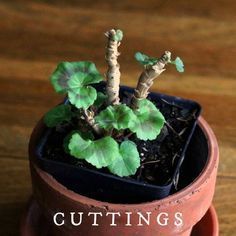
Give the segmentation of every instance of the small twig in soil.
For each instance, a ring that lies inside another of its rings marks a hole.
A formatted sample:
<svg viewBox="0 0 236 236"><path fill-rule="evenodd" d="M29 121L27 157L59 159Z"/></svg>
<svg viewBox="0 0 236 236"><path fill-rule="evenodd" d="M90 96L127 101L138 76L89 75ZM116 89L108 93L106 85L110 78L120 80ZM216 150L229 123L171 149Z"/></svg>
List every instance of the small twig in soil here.
<svg viewBox="0 0 236 236"><path fill-rule="evenodd" d="M166 182L166 184L170 183L171 182L171 178L169 178Z"/></svg>
<svg viewBox="0 0 236 236"><path fill-rule="evenodd" d="M187 127L186 127L180 131L179 134L181 137L187 129Z"/></svg>
<svg viewBox="0 0 236 236"><path fill-rule="evenodd" d="M177 152L173 157L172 160L172 167L174 164L175 160L177 156L179 156Z"/></svg>
<svg viewBox="0 0 236 236"><path fill-rule="evenodd" d="M173 182L175 189L176 191L178 189L179 175L179 173L177 173L176 177Z"/></svg>
<svg viewBox="0 0 236 236"><path fill-rule="evenodd" d="M166 121L165 123L169 129L181 139L182 139L182 138L176 130Z"/></svg>
<svg viewBox="0 0 236 236"><path fill-rule="evenodd" d="M183 117L177 117L179 118L175 118L179 121L188 123L192 118L190 117L186 119L181 118Z"/></svg>
<svg viewBox="0 0 236 236"><path fill-rule="evenodd" d="M144 168L145 167L141 165L139 169L139 173L137 177L137 180L140 180L142 173L142 172Z"/></svg>
<svg viewBox="0 0 236 236"><path fill-rule="evenodd" d="M142 150L146 152L148 152L147 148L143 147L142 146Z"/></svg>
<svg viewBox="0 0 236 236"><path fill-rule="evenodd" d="M157 160L153 161L148 161L144 163L142 163L142 165L151 164L160 162L160 160Z"/></svg>

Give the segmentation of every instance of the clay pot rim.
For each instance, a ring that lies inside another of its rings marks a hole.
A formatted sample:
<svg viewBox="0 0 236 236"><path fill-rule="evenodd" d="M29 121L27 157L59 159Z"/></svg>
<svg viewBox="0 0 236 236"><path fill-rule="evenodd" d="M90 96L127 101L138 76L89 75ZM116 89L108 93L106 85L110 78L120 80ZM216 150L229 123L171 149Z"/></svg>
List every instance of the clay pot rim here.
<svg viewBox="0 0 236 236"><path fill-rule="evenodd" d="M31 162L32 166L45 183L61 195L74 201L100 208L104 208L104 206L109 206L109 208L117 209L121 207L121 205L123 209L127 208L128 210L141 208L139 206L146 207L157 207L164 208L169 205L174 205L179 204L179 200L181 199L181 202L185 201L191 197L191 195L200 191L215 168L217 168L219 159L219 151L217 141L215 136L212 130L208 124L201 115L198 120L198 124L206 137L208 145L208 159L206 164L199 176L189 185L184 188L176 193L165 198L160 200L156 200L149 202L138 203L132 204L124 204L116 203L104 202L87 197L74 192L68 189L60 183L49 174L39 168L36 164Z"/></svg>

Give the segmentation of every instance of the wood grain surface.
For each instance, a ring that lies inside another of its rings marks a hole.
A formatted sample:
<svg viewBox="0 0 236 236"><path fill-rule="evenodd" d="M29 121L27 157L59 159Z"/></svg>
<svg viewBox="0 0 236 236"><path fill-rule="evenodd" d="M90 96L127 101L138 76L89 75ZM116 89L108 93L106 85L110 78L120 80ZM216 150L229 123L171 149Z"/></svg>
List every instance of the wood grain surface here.
<svg viewBox="0 0 236 236"><path fill-rule="evenodd" d="M120 60L123 84L134 86L141 71L141 67L136 63L133 55L137 50L155 56L161 55L164 50L170 50L184 59L187 71L183 74L177 74L173 68L168 69L155 83L152 90L197 100L203 107L203 115L213 129L218 139L220 147L220 163L214 203L219 217L220 225L220 236L235 236L236 222L236 83L236 70L235 66L236 52L236 2L232 0L203 1L165 0L108 1L102 0L91 1L61 0L13 1L1 0L0 5L0 168L0 236L13 236L18 235L19 220L28 198L31 193L31 187L27 155L27 146L30 134L37 121L48 109L61 101L62 97L55 94L47 79L59 61L90 60L95 62L100 71L104 73L106 69L104 54L105 38L103 33L112 27L120 28L126 33L120 50L122 54Z"/></svg>

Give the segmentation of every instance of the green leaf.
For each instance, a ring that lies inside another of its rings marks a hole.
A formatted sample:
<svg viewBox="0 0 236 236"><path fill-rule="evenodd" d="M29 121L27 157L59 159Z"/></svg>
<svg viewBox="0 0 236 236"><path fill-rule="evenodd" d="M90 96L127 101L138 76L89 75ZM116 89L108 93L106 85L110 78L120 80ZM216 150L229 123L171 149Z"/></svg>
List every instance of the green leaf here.
<svg viewBox="0 0 236 236"><path fill-rule="evenodd" d="M112 163L119 154L119 148L117 143L113 138L109 137L105 137L95 141L88 140L84 140L78 133L72 135L70 142L68 147L71 155L79 159L84 159L89 163L93 165L97 168L99 168L106 167Z"/></svg>
<svg viewBox="0 0 236 236"><path fill-rule="evenodd" d="M86 155L86 161L95 166L98 168L106 167L112 163L118 155L119 151L117 142L112 138L110 137L105 137L95 141L91 144L87 150L84 150L83 155Z"/></svg>
<svg viewBox="0 0 236 236"><path fill-rule="evenodd" d="M116 29L116 34L114 36L113 40L117 41L121 41L123 38L123 33L119 28L117 31Z"/></svg>
<svg viewBox="0 0 236 236"><path fill-rule="evenodd" d="M135 58L138 62L143 63L144 61L149 59L149 57L147 55L143 54L140 52L136 52L135 54Z"/></svg>
<svg viewBox="0 0 236 236"><path fill-rule="evenodd" d="M49 127L54 127L62 123L63 122L68 121L66 122L70 121L73 115L72 110L71 112L71 107L72 106L63 104L55 107L45 114L44 119L44 123Z"/></svg>
<svg viewBox="0 0 236 236"><path fill-rule="evenodd" d="M129 129L133 132L136 133L137 137L142 140L154 140L159 135L162 128L164 124L165 120L164 116L162 114L156 107L152 102L147 99L143 99L138 102L138 109L134 110L137 117L136 123Z"/></svg>
<svg viewBox="0 0 236 236"><path fill-rule="evenodd" d="M134 175L136 173L137 169L140 165L140 159L139 154L136 147L135 143L134 143L130 141L125 141L120 145L120 149L119 151L120 153L112 163L112 164L108 166L109 171L112 173L117 175L121 177L126 176Z"/></svg>
<svg viewBox="0 0 236 236"><path fill-rule="evenodd" d="M95 118L95 120L102 129L103 127L106 131L107 130L114 128L118 130L125 129L129 128L134 125L136 118L136 117L133 111L129 107L124 104L118 104L120 105L109 106L104 110L99 113Z"/></svg>
<svg viewBox="0 0 236 236"><path fill-rule="evenodd" d="M178 57L175 57L177 58L173 61L171 61L171 64L174 64L176 66L176 70L181 73L184 72L184 64L182 60Z"/></svg>
<svg viewBox="0 0 236 236"><path fill-rule="evenodd" d="M63 62L59 63L56 69L52 74L50 78L50 80L56 92L61 93L66 93L69 87L68 86L68 81L73 73L73 68L71 63L69 62Z"/></svg>
<svg viewBox="0 0 236 236"><path fill-rule="evenodd" d="M76 91L72 91L74 90L68 92L68 96L70 103L74 105L79 109L81 108L86 109L93 104L97 97L97 94L96 89L90 86L85 86L87 87L76 88Z"/></svg>
<svg viewBox="0 0 236 236"><path fill-rule="evenodd" d="M75 71L76 73L81 72L85 73L87 76L83 83L84 85L93 84L97 83L103 80L103 77L99 72L96 67L94 63L87 61L83 61L81 62L74 62L74 66L76 67Z"/></svg>
<svg viewBox="0 0 236 236"><path fill-rule="evenodd" d="M81 155L82 152L87 149L92 142L93 141L83 139L77 131L76 133L72 134L70 139L69 142L68 148L70 151L70 153L71 155L80 159L84 159L87 158L83 155Z"/></svg>
<svg viewBox="0 0 236 236"><path fill-rule="evenodd" d="M150 57L140 52L137 52L135 55L135 59L141 64L145 66L149 65L153 65L157 63L158 59L156 58Z"/></svg>
<svg viewBox="0 0 236 236"><path fill-rule="evenodd" d="M103 94L105 93L99 92L97 94L97 99L95 101L93 105L98 108L104 104L107 98L107 95Z"/></svg>
<svg viewBox="0 0 236 236"><path fill-rule="evenodd" d="M64 151L69 154L70 154L69 144L71 139L73 135L74 134L78 133L80 136L81 137L85 140L93 140L94 138L94 136L92 132L91 131L83 132L79 131L81 130L75 130L71 131L68 135L67 134L63 141L63 143Z"/></svg>
<svg viewBox="0 0 236 236"><path fill-rule="evenodd" d="M81 73L85 74L87 76L83 76L83 85L94 84L92 83L97 83L103 80L103 78L99 72L98 71L94 63L87 61L82 61L80 62L63 62L59 63L56 69L53 73L50 78L50 80L56 92L61 93L65 93L69 90L70 90L69 84L68 84L72 77L74 78L78 77L80 78L81 77Z"/></svg>

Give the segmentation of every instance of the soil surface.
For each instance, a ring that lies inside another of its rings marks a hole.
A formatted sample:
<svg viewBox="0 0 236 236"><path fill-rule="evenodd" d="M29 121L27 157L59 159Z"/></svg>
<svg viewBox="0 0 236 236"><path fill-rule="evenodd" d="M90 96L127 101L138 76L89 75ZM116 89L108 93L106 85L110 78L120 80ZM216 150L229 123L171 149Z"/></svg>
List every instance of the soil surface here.
<svg viewBox="0 0 236 236"><path fill-rule="evenodd" d="M126 177L124 178L130 178L150 184L160 185L164 185L169 183L173 180L173 176L177 165L184 152L186 141L187 141L197 117L199 111L196 107L193 109L186 109L179 105L171 103L166 100L161 98L154 101L150 98L149 98L157 106L164 116L166 120L166 122L160 134L155 141L143 141L138 139L135 135L131 135L128 133L124 133L124 136L115 138L118 142L122 142L125 136L129 135L129 139L136 143L141 159L141 165L134 176ZM83 166L92 169L97 169L85 161L76 159L65 152L63 143L66 136L73 130L82 130L89 133L91 130L89 126L87 126L84 120L75 119L70 123L63 124L56 128L52 128L43 149L43 157L46 158L75 165ZM129 103L131 94L124 91L121 95L122 103ZM110 174L106 168L98 170Z"/></svg>

